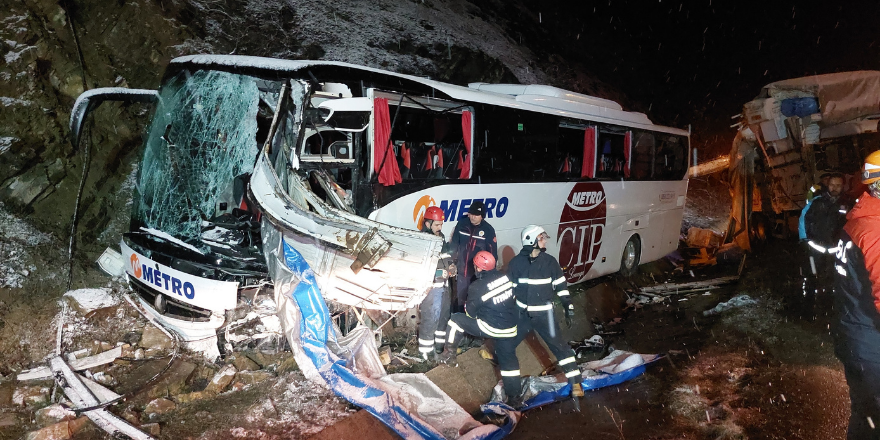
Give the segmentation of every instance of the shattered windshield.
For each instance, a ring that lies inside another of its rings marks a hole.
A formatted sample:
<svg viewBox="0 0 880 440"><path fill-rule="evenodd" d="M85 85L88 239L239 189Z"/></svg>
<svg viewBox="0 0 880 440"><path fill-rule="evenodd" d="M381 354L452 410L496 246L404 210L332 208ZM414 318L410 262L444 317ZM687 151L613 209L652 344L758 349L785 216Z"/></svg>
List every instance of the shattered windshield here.
<svg viewBox="0 0 880 440"><path fill-rule="evenodd" d="M258 111L260 107L260 92L257 79L248 76L216 71L198 71L191 74L184 72L168 80L161 91L158 107L148 135L136 189L139 197L135 197L134 220L148 228L162 231L189 242L198 240L203 223L232 209L244 187L243 177L251 172L257 155Z"/></svg>

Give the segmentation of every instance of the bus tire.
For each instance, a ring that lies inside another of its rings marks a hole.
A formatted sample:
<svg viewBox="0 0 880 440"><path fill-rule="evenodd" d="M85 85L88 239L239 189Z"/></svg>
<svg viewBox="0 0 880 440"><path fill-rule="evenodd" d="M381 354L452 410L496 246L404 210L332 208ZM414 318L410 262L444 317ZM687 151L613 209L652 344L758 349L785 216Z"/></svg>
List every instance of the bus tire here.
<svg viewBox="0 0 880 440"><path fill-rule="evenodd" d="M638 235L632 235L623 248L620 270L619 271L623 276L628 277L635 275L637 273L640 260L641 243Z"/></svg>

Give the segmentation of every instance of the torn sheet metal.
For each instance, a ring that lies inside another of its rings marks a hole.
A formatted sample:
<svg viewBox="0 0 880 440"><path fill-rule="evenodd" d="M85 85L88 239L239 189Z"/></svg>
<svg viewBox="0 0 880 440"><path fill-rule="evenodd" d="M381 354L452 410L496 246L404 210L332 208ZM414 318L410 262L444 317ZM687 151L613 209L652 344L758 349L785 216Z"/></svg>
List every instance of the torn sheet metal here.
<svg viewBox="0 0 880 440"><path fill-rule="evenodd" d="M283 231L285 241L299 252L312 269L324 298L341 304L367 309L394 311L406 310L420 303L430 288L442 243L439 238L431 235L381 224L329 206L308 190L298 191L299 186L291 182L290 188L316 212L309 211L279 191L281 187L278 177L265 155L261 155L255 167L250 189L253 198L260 206L273 227ZM265 220L262 235L265 242L268 233Z"/></svg>
<svg viewBox="0 0 880 440"><path fill-rule="evenodd" d="M365 409L406 439L489 439L502 438L512 430L517 416L512 410L506 426L482 425L471 418L441 390L426 383L427 379L423 374L376 379L377 375L384 373L378 361L378 353L372 335L363 331L345 341L353 344L346 346L341 345L324 299L319 289L317 277L302 254L287 241L287 237L264 220L263 231L265 252L273 280L282 323L299 366L310 379L327 385L338 395ZM449 418L439 417L440 413L456 415ZM497 411L506 411L503 407L492 407ZM451 426L449 422L462 423L457 427ZM443 408L452 405L459 408ZM347 358L337 355L342 352Z"/></svg>

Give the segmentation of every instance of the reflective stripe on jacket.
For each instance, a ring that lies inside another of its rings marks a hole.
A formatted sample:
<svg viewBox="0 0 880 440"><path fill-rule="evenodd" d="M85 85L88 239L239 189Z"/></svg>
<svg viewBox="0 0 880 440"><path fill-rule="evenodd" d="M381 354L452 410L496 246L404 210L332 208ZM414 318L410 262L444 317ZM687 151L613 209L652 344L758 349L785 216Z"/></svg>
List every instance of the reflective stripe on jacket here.
<svg viewBox="0 0 880 440"><path fill-rule="evenodd" d="M516 335L516 328L519 313L515 301L512 284L507 276L496 270L482 272L481 276L468 287L468 299L465 305L465 310L468 316L476 318L481 330L493 337L511 337Z"/></svg>
<svg viewBox="0 0 880 440"><path fill-rule="evenodd" d="M519 307L530 311L550 310L554 299L558 297L567 308L570 303L570 296L567 286L567 282L560 266L556 259L545 252L541 252L536 258L532 259L529 255L533 247L525 247L519 254L510 261L508 268L509 275L513 283L517 302Z"/></svg>

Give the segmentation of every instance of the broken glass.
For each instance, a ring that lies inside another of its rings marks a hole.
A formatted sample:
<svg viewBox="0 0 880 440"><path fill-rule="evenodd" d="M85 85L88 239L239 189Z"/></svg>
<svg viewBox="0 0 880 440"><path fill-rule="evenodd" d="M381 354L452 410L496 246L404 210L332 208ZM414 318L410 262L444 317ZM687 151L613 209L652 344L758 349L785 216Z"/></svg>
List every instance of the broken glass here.
<svg viewBox="0 0 880 440"><path fill-rule="evenodd" d="M234 207L232 197L236 179L241 180L244 175L251 172L258 150L256 141L258 104L260 95L255 78L219 71L199 71L190 75L186 71L168 81L161 91L159 104L149 132L137 186L139 195L134 217L149 228L158 229L189 242L197 242L203 222L213 218Z"/></svg>

